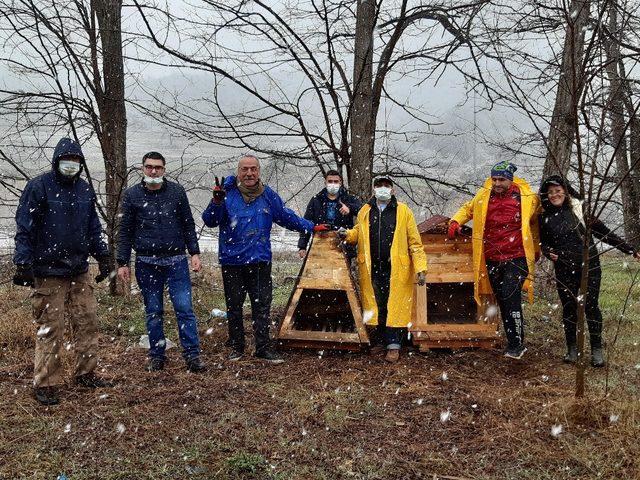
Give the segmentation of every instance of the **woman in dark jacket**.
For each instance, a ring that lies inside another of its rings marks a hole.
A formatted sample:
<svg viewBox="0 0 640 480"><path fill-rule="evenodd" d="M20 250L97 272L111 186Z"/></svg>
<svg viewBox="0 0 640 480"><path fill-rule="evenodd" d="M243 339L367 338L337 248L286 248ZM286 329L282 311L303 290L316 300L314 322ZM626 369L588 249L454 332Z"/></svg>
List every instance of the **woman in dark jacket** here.
<svg viewBox="0 0 640 480"><path fill-rule="evenodd" d="M564 358L564 362L573 363L577 362L576 333L578 298L581 274L583 240L585 231L585 224L582 214L582 209L578 194L560 176L554 175L544 181L540 190L541 202L544 210L541 216L540 226L542 253L554 263L558 294L563 308L563 322L567 345L567 353ZM589 249L589 271L587 293L585 297L585 310L591 344L591 362L594 367L601 367L605 365L602 347L602 315L598 305L601 279L601 269L598 250L591 238ZM591 224L591 231L595 237L625 253L634 255L635 258L640 258L640 254L630 245L614 233L599 220L594 219Z"/></svg>

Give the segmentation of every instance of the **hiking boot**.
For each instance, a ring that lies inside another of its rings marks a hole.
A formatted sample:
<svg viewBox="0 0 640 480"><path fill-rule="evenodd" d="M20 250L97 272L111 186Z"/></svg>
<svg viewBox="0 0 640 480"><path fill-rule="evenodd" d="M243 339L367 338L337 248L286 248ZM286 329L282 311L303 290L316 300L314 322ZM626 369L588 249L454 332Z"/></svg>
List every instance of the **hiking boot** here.
<svg viewBox="0 0 640 480"><path fill-rule="evenodd" d="M162 358L152 357L154 358L150 358L146 366L146 371L149 372L156 372L164 369L165 363L165 362Z"/></svg>
<svg viewBox="0 0 640 480"><path fill-rule="evenodd" d="M206 367L205 366L201 360L200 357L192 357L194 358L187 359L186 362L186 366L188 371L192 373L200 373L206 371Z"/></svg>
<svg viewBox="0 0 640 480"><path fill-rule="evenodd" d="M596 368L600 368L605 366L606 363L604 359L604 356L602 347L593 347L592 349L591 360L591 365Z"/></svg>
<svg viewBox="0 0 640 480"><path fill-rule="evenodd" d="M227 356L228 361L234 362L238 361L243 357L244 353L243 351L239 350L232 350L228 357Z"/></svg>
<svg viewBox="0 0 640 480"><path fill-rule="evenodd" d="M108 388L113 387L113 383L96 376L93 372L85 374L81 375L75 377L75 381L76 385L77 385L89 388Z"/></svg>
<svg viewBox="0 0 640 480"><path fill-rule="evenodd" d="M578 354L577 353L577 346L575 345L568 345L568 350L566 354L562 360L566 363L576 363Z"/></svg>
<svg viewBox="0 0 640 480"><path fill-rule="evenodd" d="M400 355L400 350L398 349L388 349L386 354L385 357L385 361L389 363L394 363L398 362Z"/></svg>
<svg viewBox="0 0 640 480"><path fill-rule="evenodd" d="M59 398L57 394L57 388L53 386L49 386L47 387L40 387L35 389L34 394L35 399L41 404L47 406L55 405L59 403Z"/></svg>
<svg viewBox="0 0 640 480"><path fill-rule="evenodd" d="M518 360L522 358L524 354L527 350L527 348L522 345L515 347L508 347L504 354L505 357Z"/></svg>
<svg viewBox="0 0 640 480"><path fill-rule="evenodd" d="M260 352L256 352L255 357L273 364L279 364L284 363L284 359L277 353L270 349L268 349Z"/></svg>

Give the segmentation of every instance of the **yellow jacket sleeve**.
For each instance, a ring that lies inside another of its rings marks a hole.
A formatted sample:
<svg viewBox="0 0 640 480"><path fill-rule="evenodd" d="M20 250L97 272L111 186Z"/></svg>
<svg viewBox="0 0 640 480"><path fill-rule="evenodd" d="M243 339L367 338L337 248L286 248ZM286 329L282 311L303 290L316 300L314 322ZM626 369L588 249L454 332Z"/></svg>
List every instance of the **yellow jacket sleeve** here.
<svg viewBox="0 0 640 480"><path fill-rule="evenodd" d="M421 239L413 213L408 207L407 209L408 213L407 226L407 237L408 247L413 264L414 272L426 272L427 268L427 259Z"/></svg>
<svg viewBox="0 0 640 480"><path fill-rule="evenodd" d="M458 211L454 215L451 219L452 223L454 221L461 225L463 225L469 221L473 219L473 214L476 198L475 196L474 198L464 203Z"/></svg>
<svg viewBox="0 0 640 480"><path fill-rule="evenodd" d="M351 244L358 244L359 230L357 223L354 228L347 230L347 235L345 239L346 243Z"/></svg>
<svg viewBox="0 0 640 480"><path fill-rule="evenodd" d="M539 197L538 199L537 194L533 203L533 214L530 221L530 225L531 233L534 244L534 251L538 257L541 251L540 238L539 219L541 212L541 207Z"/></svg>

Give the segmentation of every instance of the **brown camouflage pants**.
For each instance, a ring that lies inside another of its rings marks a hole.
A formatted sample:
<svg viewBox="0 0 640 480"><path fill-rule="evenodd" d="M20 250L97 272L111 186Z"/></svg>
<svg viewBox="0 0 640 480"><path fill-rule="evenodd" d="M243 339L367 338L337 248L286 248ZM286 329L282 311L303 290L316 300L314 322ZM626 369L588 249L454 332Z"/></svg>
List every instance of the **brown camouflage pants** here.
<svg viewBox="0 0 640 480"><path fill-rule="evenodd" d="M34 321L37 326L34 369L34 387L41 387L58 385L63 383L60 354L64 339L65 319L65 311L68 315L73 336L76 357L75 376L92 372L97 364L97 304L89 274L85 273L71 278L50 277L36 278L32 301Z"/></svg>

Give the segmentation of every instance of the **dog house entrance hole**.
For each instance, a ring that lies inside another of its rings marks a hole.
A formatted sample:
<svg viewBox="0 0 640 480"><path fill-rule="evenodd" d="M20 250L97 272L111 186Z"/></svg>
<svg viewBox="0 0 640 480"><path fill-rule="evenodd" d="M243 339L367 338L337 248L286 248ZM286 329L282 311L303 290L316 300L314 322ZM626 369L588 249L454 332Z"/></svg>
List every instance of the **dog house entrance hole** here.
<svg viewBox="0 0 640 480"><path fill-rule="evenodd" d="M476 323L476 303L473 296L473 283L434 283L427 286L427 321L431 324L437 323L450 324L472 324Z"/></svg>
<svg viewBox="0 0 640 480"><path fill-rule="evenodd" d="M297 306L293 315L293 330L335 332L350 333L355 332L355 323L348 299L346 290L304 289Z"/></svg>

